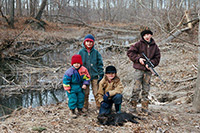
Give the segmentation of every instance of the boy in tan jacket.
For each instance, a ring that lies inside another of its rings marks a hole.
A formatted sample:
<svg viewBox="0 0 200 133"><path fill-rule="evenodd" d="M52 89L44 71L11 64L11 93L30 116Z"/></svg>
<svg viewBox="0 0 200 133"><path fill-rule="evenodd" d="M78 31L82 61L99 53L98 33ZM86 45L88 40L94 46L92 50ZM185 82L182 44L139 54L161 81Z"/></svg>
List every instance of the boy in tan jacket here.
<svg viewBox="0 0 200 133"><path fill-rule="evenodd" d="M105 71L105 75L102 80L101 80L99 84L99 88L97 94L97 100L100 104L100 107L99 114L110 114L113 103L115 104L115 107L116 113L120 113L121 108L122 98L123 86L118 76L117 75L117 71L115 67L113 66L108 66Z"/></svg>

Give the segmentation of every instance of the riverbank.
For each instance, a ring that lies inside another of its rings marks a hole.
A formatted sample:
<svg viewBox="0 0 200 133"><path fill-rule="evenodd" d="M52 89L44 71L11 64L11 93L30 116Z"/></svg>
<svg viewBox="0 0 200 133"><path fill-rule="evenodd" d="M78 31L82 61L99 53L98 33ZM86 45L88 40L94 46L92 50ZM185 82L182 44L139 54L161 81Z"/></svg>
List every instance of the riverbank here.
<svg viewBox="0 0 200 133"><path fill-rule="evenodd" d="M4 121L0 121L0 132L39 132L35 129L40 129L44 132L102 132L180 132L199 132L200 128L200 114L193 111L192 104L197 74L197 56L198 50L196 46L178 42L173 42L171 43L159 45L162 57L159 66L155 68L167 85L163 84L158 77L152 76L150 95L150 109L152 112L152 116L141 116L147 119L145 120L140 120L138 125L128 122L122 127L106 126L98 125L97 120L98 111L92 102L87 117L79 117L76 119L71 119L69 115L69 110L66 102L60 103L53 105L48 105L34 108L30 107L15 111ZM61 80L64 72L70 65L70 56L80 49L82 40L74 39L74 36L84 37L84 35L88 33L86 28L73 28L73 32L61 32L63 38L68 38L65 40L76 40L69 43L62 43L56 47L52 47L52 51L50 53L38 56L40 60L34 57L29 53L23 61L25 63L20 63L16 66L10 63L12 70L13 74L19 74L22 78L15 78L8 80L21 85L31 85L29 86L39 85L43 89L55 88L56 86L61 85ZM122 111L127 111L130 106L128 102L134 82L133 79L134 70L132 67L132 63L126 55L127 45L112 45L111 38L109 40L103 39L101 40L108 43L97 43L97 47L100 51L102 55L104 63L104 67L112 64L118 69L118 75L121 79L124 86ZM95 30L91 32L96 35L103 31ZM72 37L71 33L77 33ZM157 39L155 35L156 42L159 39ZM8 84L4 80L3 83ZM32 60L36 61L33 64ZM44 34L50 34L49 32ZM54 34L48 35L53 36Z"/></svg>

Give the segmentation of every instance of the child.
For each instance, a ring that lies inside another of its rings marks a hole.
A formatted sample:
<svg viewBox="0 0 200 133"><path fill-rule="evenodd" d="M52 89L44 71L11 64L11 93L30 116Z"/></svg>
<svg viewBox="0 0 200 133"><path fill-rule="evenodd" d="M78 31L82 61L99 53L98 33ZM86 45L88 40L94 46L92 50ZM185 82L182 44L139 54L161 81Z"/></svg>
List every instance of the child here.
<svg viewBox="0 0 200 133"><path fill-rule="evenodd" d="M118 76L117 75L117 71L115 67L113 66L108 66L107 68L106 66L105 74L104 78L100 81L99 85L99 89L97 95L97 99L101 106L100 105L99 115L106 115L111 113L112 104L114 103L115 105L115 109L116 113L120 113L121 109L122 97L123 86Z"/></svg>
<svg viewBox="0 0 200 133"><path fill-rule="evenodd" d="M71 65L72 65L65 73L63 79L63 86L66 91L67 91L68 99L68 105L71 111L71 114L72 118L76 118L77 116L75 112L76 107L78 110L78 114L80 115L84 113L82 110L84 103L84 94L83 89L86 89L86 85L89 85L90 80L90 76L87 70L83 65L82 67L82 59L80 55L73 55L71 59Z"/></svg>
<svg viewBox="0 0 200 133"><path fill-rule="evenodd" d="M147 64L145 64L145 60L141 53L143 53L148 57L155 67L156 66L159 64L159 63L161 55L160 56L160 51L158 47L152 37L153 33L148 27L147 27L143 29L141 33L141 40L130 47L127 53L127 55L132 62L133 62L133 66L135 69L135 82L133 90L131 99L132 107L131 112L137 113L136 109L138 100L139 99L139 95L142 89L142 94L141 92L142 97L141 101L142 107L142 113L145 113L143 114L147 115L149 114L148 110L148 106L149 102L148 96L150 88L151 70L150 72L149 68Z"/></svg>
<svg viewBox="0 0 200 133"><path fill-rule="evenodd" d="M95 41L94 37L90 34L89 34L85 36L83 44L83 48L80 50L78 54L80 54L82 57L83 62L83 66L85 66L88 70L91 77L91 82L93 93L95 100L97 108L101 107L100 106L97 102L96 100L96 96L98 88L98 84L101 79L102 79L104 75L103 68L103 63L101 54L94 48L94 41ZM89 87L88 85L85 91L85 100L84 107L87 111L88 110L88 106L89 104L88 100L89 96Z"/></svg>

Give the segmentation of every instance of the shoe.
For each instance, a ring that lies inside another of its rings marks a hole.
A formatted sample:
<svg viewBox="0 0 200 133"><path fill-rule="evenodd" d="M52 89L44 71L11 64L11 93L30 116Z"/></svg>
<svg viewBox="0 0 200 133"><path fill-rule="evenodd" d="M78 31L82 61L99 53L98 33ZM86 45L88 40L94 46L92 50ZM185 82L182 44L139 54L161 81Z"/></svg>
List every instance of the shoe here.
<svg viewBox="0 0 200 133"><path fill-rule="evenodd" d="M129 112L132 113L136 113L137 114L138 113L136 107L137 109L137 101L131 101L132 107L133 108L129 108Z"/></svg>
<svg viewBox="0 0 200 133"><path fill-rule="evenodd" d="M115 110L117 114L121 113L121 104L115 104Z"/></svg>
<svg viewBox="0 0 200 133"><path fill-rule="evenodd" d="M70 114L71 118L76 119L77 118L77 114L75 113L75 109L71 109L71 110Z"/></svg>
<svg viewBox="0 0 200 133"><path fill-rule="evenodd" d="M83 108L79 109L81 108L78 108L78 115L86 116L86 113L81 109Z"/></svg>
<svg viewBox="0 0 200 133"><path fill-rule="evenodd" d="M130 113L134 113L137 114L138 113L136 108L130 108L128 109Z"/></svg>
<svg viewBox="0 0 200 133"><path fill-rule="evenodd" d="M150 110L149 112L148 107L149 101L143 101L141 102L142 106L140 115L146 116L151 115Z"/></svg>
<svg viewBox="0 0 200 133"><path fill-rule="evenodd" d="M151 114L151 112L149 110L145 109L142 108L141 110L144 116L152 115Z"/></svg>
<svg viewBox="0 0 200 133"><path fill-rule="evenodd" d="M84 112L88 112L88 108L82 108L83 113Z"/></svg>
<svg viewBox="0 0 200 133"><path fill-rule="evenodd" d="M120 111L115 112L118 114L119 114L122 112Z"/></svg>

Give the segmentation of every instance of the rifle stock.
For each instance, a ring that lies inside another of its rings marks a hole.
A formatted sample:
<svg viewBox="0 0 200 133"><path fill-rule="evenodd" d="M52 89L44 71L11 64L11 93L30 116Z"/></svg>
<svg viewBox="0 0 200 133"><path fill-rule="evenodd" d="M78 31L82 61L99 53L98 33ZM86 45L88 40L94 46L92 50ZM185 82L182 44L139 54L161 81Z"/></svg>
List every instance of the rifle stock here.
<svg viewBox="0 0 200 133"><path fill-rule="evenodd" d="M145 62L145 66L147 64L150 69L151 72L156 76L165 84L167 82L163 80L162 79L159 74L155 71L154 67L155 67L148 57L143 53L142 54L144 57L146 61Z"/></svg>

